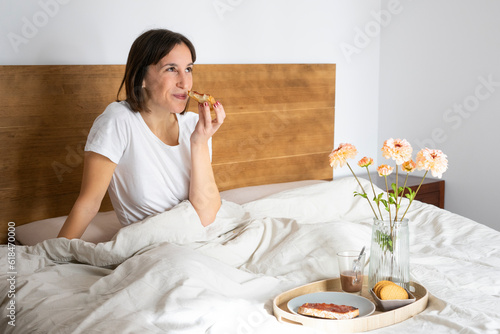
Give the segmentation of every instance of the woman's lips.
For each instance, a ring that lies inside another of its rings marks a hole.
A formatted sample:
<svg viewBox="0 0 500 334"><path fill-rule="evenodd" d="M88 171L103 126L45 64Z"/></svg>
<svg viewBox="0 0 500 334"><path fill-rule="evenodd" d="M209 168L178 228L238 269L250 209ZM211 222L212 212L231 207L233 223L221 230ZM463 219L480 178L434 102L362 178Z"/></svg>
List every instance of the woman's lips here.
<svg viewBox="0 0 500 334"><path fill-rule="evenodd" d="M186 100L188 95L186 94L174 94L174 97L178 99L185 100Z"/></svg>

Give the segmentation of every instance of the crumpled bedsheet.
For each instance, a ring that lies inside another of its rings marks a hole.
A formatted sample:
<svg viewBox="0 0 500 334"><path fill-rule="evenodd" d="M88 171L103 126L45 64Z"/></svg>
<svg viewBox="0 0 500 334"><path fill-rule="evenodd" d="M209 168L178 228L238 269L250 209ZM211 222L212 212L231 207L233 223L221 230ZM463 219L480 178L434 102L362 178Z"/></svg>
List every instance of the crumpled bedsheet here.
<svg viewBox="0 0 500 334"><path fill-rule="evenodd" d="M224 201L214 223L204 229L188 200L168 211L121 229L110 242L95 244L79 240L51 239L33 246L17 246L16 254L15 326L9 325L9 298L5 294L1 299L0 333L299 333L320 333L311 328L278 322L272 314L272 301L278 294L292 288L321 279L339 277L336 255L339 250L369 248L372 222L371 210L364 199L352 195L359 187L354 178L346 178L283 192L242 205ZM410 221L411 279L425 286L430 293L429 304L423 312L404 322L377 330L371 333L500 333L500 232L460 216L424 203L414 202L407 215ZM3 292L9 289L7 258L7 246L0 247L0 285Z"/></svg>

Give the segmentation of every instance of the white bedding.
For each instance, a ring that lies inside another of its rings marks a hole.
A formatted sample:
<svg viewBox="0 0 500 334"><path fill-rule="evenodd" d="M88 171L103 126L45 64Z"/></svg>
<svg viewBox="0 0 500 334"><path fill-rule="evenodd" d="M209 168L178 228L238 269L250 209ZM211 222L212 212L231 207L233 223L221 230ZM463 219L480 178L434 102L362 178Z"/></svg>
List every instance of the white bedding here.
<svg viewBox="0 0 500 334"><path fill-rule="evenodd" d="M112 241L96 244L78 240L53 239L31 246L16 247L15 327L8 324L8 298L4 295L1 306L0 333L316 333L311 328L279 323L272 314L272 299L281 292L312 281L339 276L335 255L337 251L369 246L371 231L371 210L364 199L352 196L358 185L352 177L282 192L242 205L225 200L216 220L209 228L202 228L189 202L184 202L172 210L121 229ZM404 322L375 331L377 333L498 333L500 329L500 233L465 218L426 204L415 202L409 210L410 227L411 277L428 289L431 294L428 307L424 312ZM7 247L3 246L0 253L0 286L3 292L8 290Z"/></svg>
<svg viewBox="0 0 500 334"><path fill-rule="evenodd" d="M228 190L220 192L221 198L239 204L243 204L277 193L282 191L319 183L327 181L315 180L304 180L298 181L256 186L251 186ZM48 239L56 238L67 217L68 216L60 216L36 221L16 227L16 240L22 245L31 246ZM109 211L105 212L99 212L90 223L80 239L94 243L105 242L111 240L114 235L124 226L120 224L114 211Z"/></svg>

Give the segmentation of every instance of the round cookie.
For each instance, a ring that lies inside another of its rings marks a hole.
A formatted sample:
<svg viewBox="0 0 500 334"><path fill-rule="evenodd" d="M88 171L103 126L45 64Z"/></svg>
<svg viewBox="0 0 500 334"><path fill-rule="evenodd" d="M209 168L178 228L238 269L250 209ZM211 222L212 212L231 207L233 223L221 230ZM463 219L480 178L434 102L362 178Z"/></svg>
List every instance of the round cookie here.
<svg viewBox="0 0 500 334"><path fill-rule="evenodd" d="M386 280L382 280L378 282L377 282L374 287L373 289L374 289L383 284L390 283L394 283L391 281Z"/></svg>
<svg viewBox="0 0 500 334"><path fill-rule="evenodd" d="M380 299L385 300L406 299L408 299L408 295L405 289L395 284L389 284L391 285L386 285L381 288L380 291Z"/></svg>
<svg viewBox="0 0 500 334"><path fill-rule="evenodd" d="M380 298L380 290L385 286L394 284L393 282L385 280L377 282L373 289L374 293Z"/></svg>

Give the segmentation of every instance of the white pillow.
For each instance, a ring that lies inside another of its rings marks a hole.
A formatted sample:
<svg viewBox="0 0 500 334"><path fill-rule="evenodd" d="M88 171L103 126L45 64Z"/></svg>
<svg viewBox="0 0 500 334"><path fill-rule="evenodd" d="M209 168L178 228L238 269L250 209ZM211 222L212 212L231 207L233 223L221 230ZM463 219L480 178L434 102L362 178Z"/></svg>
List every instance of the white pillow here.
<svg viewBox="0 0 500 334"><path fill-rule="evenodd" d="M233 189L221 192L220 194L222 199L233 202L239 204L244 204L253 201L287 190L303 187L314 184L325 182L328 181L316 180L305 180L301 181L296 181L292 182L278 183L266 185L252 186Z"/></svg>
<svg viewBox="0 0 500 334"><path fill-rule="evenodd" d="M305 180L303 181L298 181L265 185L245 187L229 190L221 192L221 198L238 204L243 204L272 195L287 190L327 181L313 180ZM66 215L61 217L51 218L37 221L22 225L16 227L16 238L21 244L30 246L51 238L56 238L67 217ZM89 225L81 238L82 240L94 243L110 241L122 226L119 222L117 217L114 211L99 212Z"/></svg>
<svg viewBox="0 0 500 334"><path fill-rule="evenodd" d="M42 241L53 238L57 238L59 232L67 217L68 216L62 216L63 217L50 218L21 225L16 227L16 238L21 244L30 246ZM110 211L106 212L99 212L91 222L82 236L81 239L89 242L96 243L108 241L112 239L112 238L122 226L119 222L117 217L114 211Z"/></svg>

